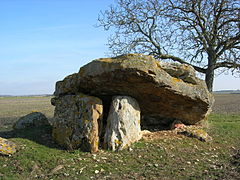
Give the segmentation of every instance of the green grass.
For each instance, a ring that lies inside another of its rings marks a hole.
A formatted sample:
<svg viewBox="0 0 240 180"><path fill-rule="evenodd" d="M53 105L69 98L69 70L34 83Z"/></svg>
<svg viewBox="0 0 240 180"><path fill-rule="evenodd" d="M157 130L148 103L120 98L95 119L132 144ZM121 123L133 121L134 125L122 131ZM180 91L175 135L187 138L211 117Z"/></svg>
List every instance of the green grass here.
<svg viewBox="0 0 240 180"><path fill-rule="evenodd" d="M16 143L18 147L17 153L10 157L0 156L0 179L18 180L33 179L114 179L189 179L237 179L240 175L240 155L236 154L237 150L240 150L240 142L239 138L240 130L240 113L230 114L211 114L209 118L209 125L206 130L213 138L213 142L202 142L198 140L180 135L173 135L169 132L164 137L156 138L152 140L148 139L142 140L132 145L131 148L120 152L101 151L96 154L92 154L79 151L68 152L62 149L53 142L51 138L51 127L46 127L16 131L11 130L12 123L21 116L33 111L39 111L44 112L50 119L53 115L53 108L50 104L50 97L37 97L25 98L27 97L16 98L11 97L9 98L0 98L0 137L4 137Z"/></svg>
<svg viewBox="0 0 240 180"><path fill-rule="evenodd" d="M225 115L211 114L209 121L209 127L207 130L213 138L212 142L203 142L180 135L172 136L166 136L166 138L159 138L152 140L142 140L132 146L132 150L125 150L121 152L100 151L96 155L79 151L68 152L58 147L50 138L51 128L47 127L11 132L0 133L8 137L18 145L18 152L11 157L0 156L0 179L32 179L36 178L45 179L130 179L220 179L231 176L233 178L237 177L239 166L235 166L230 162L233 160L231 155L240 147L239 137L240 131L240 115ZM51 171L58 166L63 168L54 172Z"/></svg>

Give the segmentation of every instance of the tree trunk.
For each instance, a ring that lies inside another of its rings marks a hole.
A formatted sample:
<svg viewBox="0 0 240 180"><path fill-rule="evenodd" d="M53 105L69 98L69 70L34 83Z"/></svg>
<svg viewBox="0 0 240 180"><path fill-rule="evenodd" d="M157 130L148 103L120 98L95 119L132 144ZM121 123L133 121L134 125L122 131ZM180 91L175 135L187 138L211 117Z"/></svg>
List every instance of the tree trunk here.
<svg viewBox="0 0 240 180"><path fill-rule="evenodd" d="M208 65L206 73L205 80L207 87L210 93L211 92L213 91L214 72L214 70L216 59L215 60L214 55L209 55L208 58Z"/></svg>
<svg viewBox="0 0 240 180"><path fill-rule="evenodd" d="M206 84L209 91L212 92L213 88L214 74L214 70L208 67L207 70L206 74L205 79Z"/></svg>

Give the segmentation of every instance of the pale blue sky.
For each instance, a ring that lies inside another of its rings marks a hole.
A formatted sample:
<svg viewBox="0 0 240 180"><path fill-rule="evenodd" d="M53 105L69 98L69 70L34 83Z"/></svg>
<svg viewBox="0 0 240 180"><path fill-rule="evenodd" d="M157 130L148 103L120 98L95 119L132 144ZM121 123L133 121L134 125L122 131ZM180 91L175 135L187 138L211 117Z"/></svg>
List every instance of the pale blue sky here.
<svg viewBox="0 0 240 180"><path fill-rule="evenodd" d="M97 18L100 10L107 9L110 4L114 3L114 0L23 0L0 0L0 61L1 65L0 78L0 96L5 94L12 95L41 94L48 94L54 91L55 82L62 79L68 75L78 71L81 66L96 58L105 57L108 50L106 45L109 32L105 32L100 28L93 27L97 24ZM236 79L231 76L222 76L216 78L214 85L214 90L229 89L240 89L240 78Z"/></svg>

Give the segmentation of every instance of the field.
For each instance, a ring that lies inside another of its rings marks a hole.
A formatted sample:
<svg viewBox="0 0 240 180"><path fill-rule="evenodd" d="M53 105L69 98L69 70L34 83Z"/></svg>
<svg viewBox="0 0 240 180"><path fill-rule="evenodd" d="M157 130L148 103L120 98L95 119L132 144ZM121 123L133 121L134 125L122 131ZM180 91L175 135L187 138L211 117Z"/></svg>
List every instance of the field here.
<svg viewBox="0 0 240 180"><path fill-rule="evenodd" d="M215 94L215 101L213 109L213 113L218 114L240 114L240 94Z"/></svg>
<svg viewBox="0 0 240 180"><path fill-rule="evenodd" d="M49 118L53 117L54 108L55 107L51 105L50 101L51 97L0 97L0 129L9 129L12 125L18 118L27 114L35 111L39 111L43 113Z"/></svg>
<svg viewBox="0 0 240 180"><path fill-rule="evenodd" d="M76 151L68 152L63 150L54 143L51 138L51 128L47 127L35 129L29 129L21 131L12 131L11 127L14 122L20 117L34 111L40 111L47 115L48 118L52 118L54 109L50 104L50 97L5 97L0 98L0 137L5 137L15 142L18 146L18 152L14 155L10 157L0 156L0 179L114 179L178 179L240 179L240 141L239 137L240 131L240 94L219 95L215 95L216 99L215 105L212 113L209 118L209 123L206 130L213 138L212 142L203 142L167 131L156 132L152 136L146 137L139 142L134 144L132 147L121 152L100 151L99 153L93 154Z"/></svg>

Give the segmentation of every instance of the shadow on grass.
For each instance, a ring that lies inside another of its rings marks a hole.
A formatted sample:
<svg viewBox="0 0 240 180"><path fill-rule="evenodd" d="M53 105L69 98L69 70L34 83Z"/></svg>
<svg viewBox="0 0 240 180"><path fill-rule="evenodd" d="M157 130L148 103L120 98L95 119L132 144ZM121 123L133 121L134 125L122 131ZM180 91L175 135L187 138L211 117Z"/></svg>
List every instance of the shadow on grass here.
<svg viewBox="0 0 240 180"><path fill-rule="evenodd" d="M43 126L39 127L36 127L28 128L21 130L14 130L4 131L0 131L0 137L8 139L11 138L19 138L28 139L42 145L46 146L50 148L54 148L61 149L53 140L51 135L52 129L52 127L50 126Z"/></svg>
<svg viewBox="0 0 240 180"><path fill-rule="evenodd" d="M239 174L240 172L240 149L236 151L236 152L232 157L231 163L235 166L237 171L238 171Z"/></svg>

